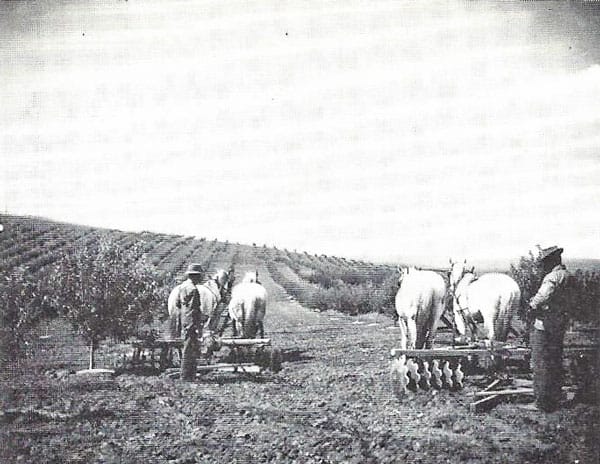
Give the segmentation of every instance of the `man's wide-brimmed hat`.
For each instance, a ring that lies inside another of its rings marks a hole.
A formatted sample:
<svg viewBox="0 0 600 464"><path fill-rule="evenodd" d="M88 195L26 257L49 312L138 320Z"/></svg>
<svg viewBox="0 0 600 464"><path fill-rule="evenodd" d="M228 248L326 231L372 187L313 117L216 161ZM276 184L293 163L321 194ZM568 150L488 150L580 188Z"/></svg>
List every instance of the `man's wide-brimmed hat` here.
<svg viewBox="0 0 600 464"><path fill-rule="evenodd" d="M185 273L187 275L191 275L196 274L196 275L205 273L201 265L196 263L191 263L188 267Z"/></svg>
<svg viewBox="0 0 600 464"><path fill-rule="evenodd" d="M552 256L559 255L563 252L563 248L561 248L556 246L552 246L544 249L540 249L540 260L544 260Z"/></svg>

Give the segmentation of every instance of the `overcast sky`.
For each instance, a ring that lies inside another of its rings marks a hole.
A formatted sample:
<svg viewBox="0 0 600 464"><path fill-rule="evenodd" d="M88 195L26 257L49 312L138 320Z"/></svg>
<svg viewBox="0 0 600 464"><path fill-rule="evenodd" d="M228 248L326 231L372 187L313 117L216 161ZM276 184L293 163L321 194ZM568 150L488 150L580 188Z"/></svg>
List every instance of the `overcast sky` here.
<svg viewBox="0 0 600 464"><path fill-rule="evenodd" d="M35 215L95 226L194 235L383 261L413 259L440 266L450 257L507 260L525 254L537 244L564 246L566 257L600 257L600 15L591 5L545 2L516 3L361 1L328 2L280 1L135 1L121 2L0 2L0 208L11 213Z"/></svg>

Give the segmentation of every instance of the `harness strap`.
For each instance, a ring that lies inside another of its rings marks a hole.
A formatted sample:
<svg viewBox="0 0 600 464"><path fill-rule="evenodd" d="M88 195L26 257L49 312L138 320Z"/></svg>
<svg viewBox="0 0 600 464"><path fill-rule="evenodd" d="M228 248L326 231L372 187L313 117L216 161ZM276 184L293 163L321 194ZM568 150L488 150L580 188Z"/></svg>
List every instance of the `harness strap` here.
<svg viewBox="0 0 600 464"><path fill-rule="evenodd" d="M459 311L465 322L469 327L474 335L477 333L477 324L474 319L470 311L468 311L468 308L462 308L459 301L458 297L456 294L456 289L461 280L463 279L465 274L463 274L459 280L454 286L452 293L453 297L455 301ZM469 284L469 285L476 281L479 277L475 277Z"/></svg>
<svg viewBox="0 0 600 464"><path fill-rule="evenodd" d="M467 325L469 325L470 328L474 335L475 333L476 335L477 327L477 323L475 322L471 312L464 308L462 308L456 295L453 295L454 299L455 299L458 310L465 321Z"/></svg>

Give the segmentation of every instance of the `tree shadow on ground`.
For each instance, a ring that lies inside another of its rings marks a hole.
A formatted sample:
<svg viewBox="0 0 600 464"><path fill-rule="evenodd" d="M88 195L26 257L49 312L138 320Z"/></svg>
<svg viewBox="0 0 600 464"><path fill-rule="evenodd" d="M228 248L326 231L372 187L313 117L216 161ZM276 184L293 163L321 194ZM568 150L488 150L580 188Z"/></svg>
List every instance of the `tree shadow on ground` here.
<svg viewBox="0 0 600 464"><path fill-rule="evenodd" d="M202 375L196 378L195 382L203 384L224 385L251 382L249 383L262 384L269 383L272 381L271 376L267 373L254 374L248 373L214 373Z"/></svg>
<svg viewBox="0 0 600 464"><path fill-rule="evenodd" d="M118 376L122 374L126 374L138 376L143 377L150 377L157 376L161 374L161 370L156 367L145 365L137 365L133 366L129 365L128 366L122 367L115 369L115 376Z"/></svg>
<svg viewBox="0 0 600 464"><path fill-rule="evenodd" d="M289 350L282 350L282 363L287 363L304 362L313 360L314 356L307 355L305 350L295 349Z"/></svg>

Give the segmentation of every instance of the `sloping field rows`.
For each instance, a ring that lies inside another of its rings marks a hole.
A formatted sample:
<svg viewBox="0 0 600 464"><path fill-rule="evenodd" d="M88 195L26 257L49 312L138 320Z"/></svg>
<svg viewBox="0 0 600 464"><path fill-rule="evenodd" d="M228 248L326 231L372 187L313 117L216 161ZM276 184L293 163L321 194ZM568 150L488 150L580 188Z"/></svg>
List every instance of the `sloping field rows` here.
<svg viewBox="0 0 600 464"><path fill-rule="evenodd" d="M393 301L397 288L394 273L390 274L387 279L378 284L368 280L360 284L347 284L342 281L328 287L309 281L301 276L285 262L269 260L266 265L273 279L302 304L308 307L323 310L331 310L354 314L373 312L393 313Z"/></svg>
<svg viewBox="0 0 600 464"><path fill-rule="evenodd" d="M65 248L77 243L84 237L90 234L91 228L72 226L48 222L36 222L28 218L12 218L1 215L0 219L5 229L0 237L0 265L4 269L9 270L18 266L27 267L30 272L35 273L41 268L57 259L65 252Z"/></svg>
<svg viewBox="0 0 600 464"><path fill-rule="evenodd" d="M4 229L0 237L0 266L7 271L17 266L25 266L34 275L61 257L79 248L93 248L98 245L101 236L106 236L126 250L138 245L140 258L143 256L165 276L165 284L169 286L182 279L186 266L191 262L199 262L209 274L220 268L227 269L232 265L267 266L274 279L290 294L309 307L323 309L333 309L356 313L371 311L381 312L388 302L386 294L392 291L384 285L386 277L391 275L391 269L386 266L380 266L323 255L319 256L273 248L234 244L215 240L209 241L189 236L171 235L148 232L135 233L64 224L42 219L10 216L0 216Z"/></svg>
<svg viewBox="0 0 600 464"><path fill-rule="evenodd" d="M311 308L319 308L316 297L319 287L317 284L313 284L302 279L289 267L285 264L280 262L271 261L267 263L267 268L273 280L283 287L288 293L299 301L305 306Z"/></svg>
<svg viewBox="0 0 600 464"><path fill-rule="evenodd" d="M30 273L35 274L61 257L82 248L93 248L98 245L101 236L107 236L124 249L128 249L137 244L141 244L140 255L148 253L159 243L167 237L163 234L141 233L128 233L115 230L105 230L82 226L63 224L41 219L28 218L9 216L0 216L0 221L5 229L0 236L0 266L7 271L18 266L26 267Z"/></svg>
<svg viewBox="0 0 600 464"><path fill-rule="evenodd" d="M350 261L328 257L311 255L307 253L296 253L286 252L274 258L285 263L299 275L310 282L319 284L327 288L331 287L340 281L347 284L363 284L369 282L377 284L383 283L393 272L393 267L388 265L379 265L357 261Z"/></svg>
<svg viewBox="0 0 600 464"><path fill-rule="evenodd" d="M168 255L158 264L157 268L162 271L164 271L167 275L174 276L183 268L185 263L193 252L194 248L190 240L182 239L176 247L170 251Z"/></svg>
<svg viewBox="0 0 600 464"><path fill-rule="evenodd" d="M46 220L23 217L0 216L4 229L0 237L0 266L7 271L18 266L24 266L32 273L36 273L62 256L84 247L92 248L98 244L101 236L107 236L115 243L126 250L138 244L140 259L143 255L169 278L174 278L185 270L186 265L193 260L200 262L208 269L218 266L229 266L235 252L234 248L220 242L208 242L191 237L173 236L148 232L137 233L97 229L82 226L66 225Z"/></svg>
<svg viewBox="0 0 600 464"><path fill-rule="evenodd" d="M167 236L158 243L156 245L148 254L148 257L151 263L152 264L160 268L160 264L167 258L173 250L179 246L179 245L184 239L178 236L173 236L169 237Z"/></svg>

